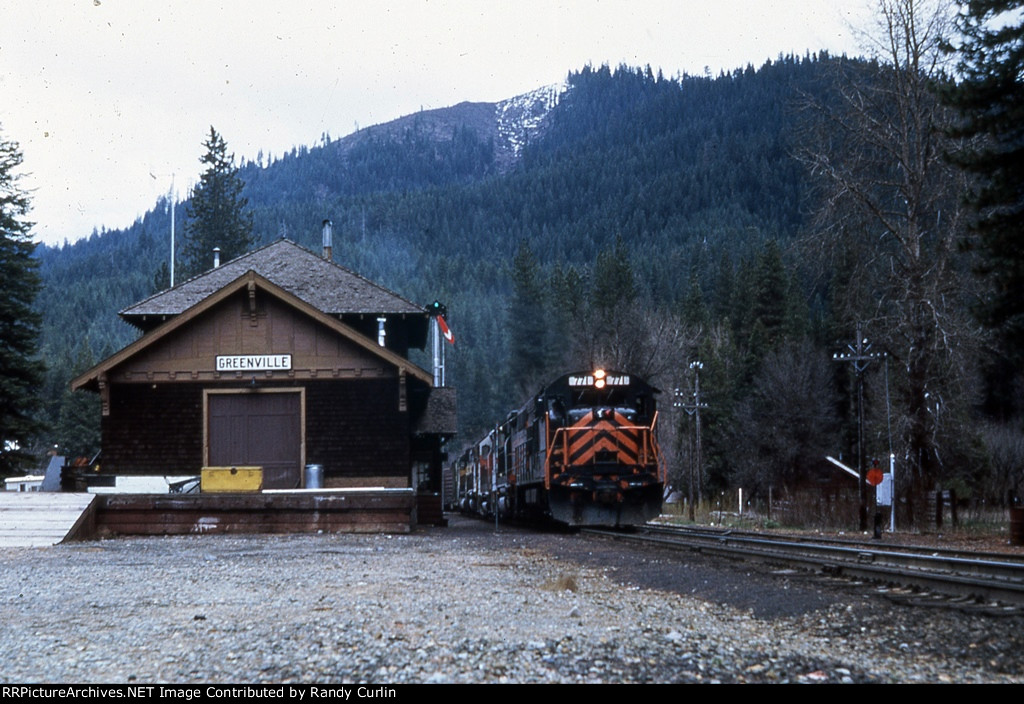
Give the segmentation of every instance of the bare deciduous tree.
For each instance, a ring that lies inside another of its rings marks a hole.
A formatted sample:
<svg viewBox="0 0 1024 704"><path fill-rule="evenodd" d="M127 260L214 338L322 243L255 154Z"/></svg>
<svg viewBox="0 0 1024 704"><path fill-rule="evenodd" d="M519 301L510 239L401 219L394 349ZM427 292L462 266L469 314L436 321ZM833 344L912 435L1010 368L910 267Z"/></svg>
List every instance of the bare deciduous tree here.
<svg viewBox="0 0 1024 704"><path fill-rule="evenodd" d="M837 421L830 378L832 371L825 356L807 343L786 345L768 354L755 378L750 394L739 404L731 432L732 450L733 482L755 494L766 494L768 486L793 488L807 481L811 470L831 451L836 439Z"/></svg>
<svg viewBox="0 0 1024 704"><path fill-rule="evenodd" d="M1015 424L991 424L982 431L982 438L989 457L989 470L988 485L990 489L990 498L995 498L1000 504L1008 499L1010 493L1019 498L1024 490L1024 435Z"/></svg>
<svg viewBox="0 0 1024 704"><path fill-rule="evenodd" d="M954 7L945 0L878 0L879 32L874 35L873 60L847 62L834 105L815 104L817 131L801 154L823 190L816 234L832 245L829 251L843 251L850 286L836 295L838 316L852 334L855 322L862 321L874 341L885 345L898 364L899 424L904 459L918 489L931 486L940 472L942 424L944 406L963 399L964 352L973 332L966 317L957 244L964 233L963 178L943 157L948 150L945 130L950 118L934 94L934 84L945 79L941 41L952 26Z"/></svg>

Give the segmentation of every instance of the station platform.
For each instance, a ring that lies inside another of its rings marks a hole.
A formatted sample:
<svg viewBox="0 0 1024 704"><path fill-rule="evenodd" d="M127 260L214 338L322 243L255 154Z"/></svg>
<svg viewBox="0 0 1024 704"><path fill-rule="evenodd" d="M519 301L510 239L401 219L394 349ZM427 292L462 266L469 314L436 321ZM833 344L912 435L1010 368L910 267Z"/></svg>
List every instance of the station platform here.
<svg viewBox="0 0 1024 704"><path fill-rule="evenodd" d="M91 531L90 519L97 498L94 494L84 493L37 492L0 492L0 547L41 547L54 545L68 539L73 539Z"/></svg>
<svg viewBox="0 0 1024 704"><path fill-rule="evenodd" d="M0 546L46 546L67 540L104 538L120 536L207 534L230 533L409 533L416 522L416 497L413 489L363 488L340 489L268 490L249 493L134 494L9 493L6 497L0 491Z"/></svg>

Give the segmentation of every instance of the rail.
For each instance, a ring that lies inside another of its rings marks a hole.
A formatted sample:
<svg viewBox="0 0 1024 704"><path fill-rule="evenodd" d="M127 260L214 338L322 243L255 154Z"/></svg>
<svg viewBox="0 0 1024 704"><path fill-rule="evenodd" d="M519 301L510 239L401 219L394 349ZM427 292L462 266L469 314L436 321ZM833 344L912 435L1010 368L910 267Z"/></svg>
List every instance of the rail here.
<svg viewBox="0 0 1024 704"><path fill-rule="evenodd" d="M598 530L585 531L591 534L717 555L796 567L841 576L894 584L915 589L926 589L940 594L1001 602L1019 606L1024 605L1024 556L993 554L974 554L961 551L942 551L902 545L885 546L798 539L710 530L648 526L635 533L627 534Z"/></svg>

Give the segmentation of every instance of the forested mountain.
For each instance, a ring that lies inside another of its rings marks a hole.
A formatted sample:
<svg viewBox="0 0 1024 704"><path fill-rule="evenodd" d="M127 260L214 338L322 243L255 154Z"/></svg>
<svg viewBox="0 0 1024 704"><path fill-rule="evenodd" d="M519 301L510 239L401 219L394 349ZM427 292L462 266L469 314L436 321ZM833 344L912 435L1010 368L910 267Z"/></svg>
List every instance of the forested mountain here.
<svg viewBox="0 0 1024 704"><path fill-rule="evenodd" d="M806 384L824 405L806 409L823 420L819 430L793 441L803 453L850 450L850 382L845 369L817 363L854 334L834 311L836 274L811 237L818 187L796 153L807 133L805 105L827 105L836 100L836 81L849 61L824 56L791 57L713 77L667 78L648 69L589 67L569 75L565 86L497 104L469 103L413 115L310 147L298 147L279 159L246 161L239 170L254 217L257 246L283 236L316 251L323 218L334 220L334 260L424 305L436 298L446 303L459 346L449 352L449 380L459 388L460 425L465 439L521 402L539 383L572 367L594 364L627 365L667 389L693 383L686 364L698 355L705 358L710 409L707 448L711 482L725 483L742 474L733 419L767 413L757 384L781 383L786 365L816 370ZM50 366L48 420L59 426L62 393L79 360L99 358L129 341L135 332L116 318L117 311L153 292L155 273L168 256L169 203L163 202L127 228L97 233L70 246L40 248L42 348ZM177 223L183 223L185 204L177 204ZM686 450L669 449L678 463Z"/></svg>
<svg viewBox="0 0 1024 704"><path fill-rule="evenodd" d="M544 269L559 261L586 268L619 237L624 241L644 296L676 303L687 289L691 262L700 257L713 262L725 251L737 262L766 238L795 234L800 221L801 172L786 146L798 88L808 89L828 61L789 59L721 77L668 80L641 70L588 68L570 76L561 97L550 88L504 104L467 104L411 115L334 141L326 134L317 147L300 147L266 164L261 155L239 169L254 216L257 245L284 236L316 250L322 218L335 221L335 260L418 300L445 299L466 346L455 354L480 354L491 373L504 369L507 331L496 325L511 289L508 266L521 241L534 248ZM122 346L134 333L116 318L117 310L151 293L156 269L168 257L169 205L162 202L128 228L102 232L69 246L39 248L44 289L37 305L46 315L42 344L49 358L70 354L87 338L95 355ZM184 225L185 203L177 204L178 240ZM497 409L519 400L504 398L493 401ZM456 360L455 375L470 371ZM711 267L701 267L700 277L711 277Z"/></svg>

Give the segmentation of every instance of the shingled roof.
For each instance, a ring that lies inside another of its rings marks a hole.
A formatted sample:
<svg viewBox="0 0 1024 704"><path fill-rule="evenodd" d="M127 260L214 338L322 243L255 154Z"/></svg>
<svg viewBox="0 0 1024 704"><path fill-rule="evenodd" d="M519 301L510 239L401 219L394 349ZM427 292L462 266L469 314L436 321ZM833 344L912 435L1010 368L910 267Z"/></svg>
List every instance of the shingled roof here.
<svg viewBox="0 0 1024 704"><path fill-rule="evenodd" d="M332 315L355 314L399 314L426 315L425 309L389 290L286 239L282 239L237 258L122 310L120 314L126 321L139 325L142 319L149 316L165 317L178 315L251 270L322 312Z"/></svg>

